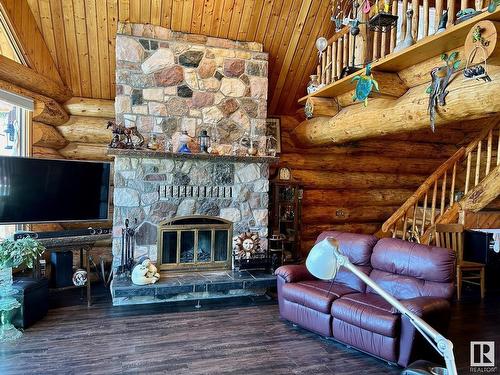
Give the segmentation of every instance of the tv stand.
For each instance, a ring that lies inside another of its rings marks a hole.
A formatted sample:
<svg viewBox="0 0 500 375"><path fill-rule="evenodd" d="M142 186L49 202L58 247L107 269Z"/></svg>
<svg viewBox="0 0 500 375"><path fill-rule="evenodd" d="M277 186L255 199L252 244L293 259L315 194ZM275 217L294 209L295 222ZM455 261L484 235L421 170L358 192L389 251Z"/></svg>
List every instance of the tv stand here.
<svg viewBox="0 0 500 375"><path fill-rule="evenodd" d="M80 251L80 267L84 269L84 259L86 259L87 282L86 284L87 306L90 307L92 303L91 293L90 272L90 260L89 262L90 253L96 242L103 241L111 239L111 233L106 234L102 234L75 236L45 238L37 239L41 244L46 247L47 251L53 252L76 251Z"/></svg>

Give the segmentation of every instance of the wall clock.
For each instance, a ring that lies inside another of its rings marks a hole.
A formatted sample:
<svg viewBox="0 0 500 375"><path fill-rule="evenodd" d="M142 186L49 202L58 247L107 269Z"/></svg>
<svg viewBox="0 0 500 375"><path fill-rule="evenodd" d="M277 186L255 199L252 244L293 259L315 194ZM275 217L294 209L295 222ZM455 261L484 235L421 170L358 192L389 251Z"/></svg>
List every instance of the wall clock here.
<svg viewBox="0 0 500 375"><path fill-rule="evenodd" d="M291 172L289 168L283 167L284 168L280 168L279 171L278 176L280 180L290 180L291 178Z"/></svg>

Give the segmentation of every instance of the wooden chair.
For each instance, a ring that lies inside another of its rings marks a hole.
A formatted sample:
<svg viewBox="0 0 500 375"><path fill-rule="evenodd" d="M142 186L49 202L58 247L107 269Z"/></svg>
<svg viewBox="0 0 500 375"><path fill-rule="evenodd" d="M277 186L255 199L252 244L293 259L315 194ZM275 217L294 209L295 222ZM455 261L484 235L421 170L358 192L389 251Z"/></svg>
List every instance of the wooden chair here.
<svg viewBox="0 0 500 375"><path fill-rule="evenodd" d="M455 251L457 257L456 262L457 300L461 299L462 282L464 282L480 286L481 296L483 300L485 293L485 264L474 262L464 261L463 258L464 238L463 234L464 230L463 225L459 224L435 224L435 240L437 246L452 249Z"/></svg>

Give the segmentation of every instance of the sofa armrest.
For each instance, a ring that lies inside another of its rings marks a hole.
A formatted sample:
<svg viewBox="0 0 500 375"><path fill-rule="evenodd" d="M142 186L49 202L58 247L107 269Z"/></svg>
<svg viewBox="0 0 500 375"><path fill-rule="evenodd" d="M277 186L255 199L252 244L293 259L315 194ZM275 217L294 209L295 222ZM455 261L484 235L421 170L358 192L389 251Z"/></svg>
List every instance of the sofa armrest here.
<svg viewBox="0 0 500 375"><path fill-rule="evenodd" d="M285 282L290 283L308 280L315 280L314 276L310 274L305 265L286 265L280 267L275 271L275 275L282 278Z"/></svg>
<svg viewBox="0 0 500 375"><path fill-rule="evenodd" d="M441 334L446 335L451 311L449 301L443 298L435 297L417 297L400 301L403 305L434 328L438 330ZM399 365L405 367L410 363L420 358L425 358L431 360L440 360L435 351L429 344L418 332L408 318L402 316L401 323L400 346L400 351L398 361Z"/></svg>
<svg viewBox="0 0 500 375"><path fill-rule="evenodd" d="M401 300L400 302L413 313L422 318L436 314L447 313L450 308L450 304L446 299L437 297L417 297L412 299Z"/></svg>

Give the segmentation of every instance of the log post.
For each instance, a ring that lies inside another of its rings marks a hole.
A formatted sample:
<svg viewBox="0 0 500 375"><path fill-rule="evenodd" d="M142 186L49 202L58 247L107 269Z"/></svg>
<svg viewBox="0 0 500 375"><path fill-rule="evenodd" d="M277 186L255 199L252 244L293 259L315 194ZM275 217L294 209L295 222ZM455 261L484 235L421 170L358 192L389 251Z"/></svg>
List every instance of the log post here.
<svg viewBox="0 0 500 375"><path fill-rule="evenodd" d="M71 91L66 87L59 83L52 80L21 64L0 55L0 79L8 82L30 91L52 98L59 102L64 102L69 99L72 95Z"/></svg>

